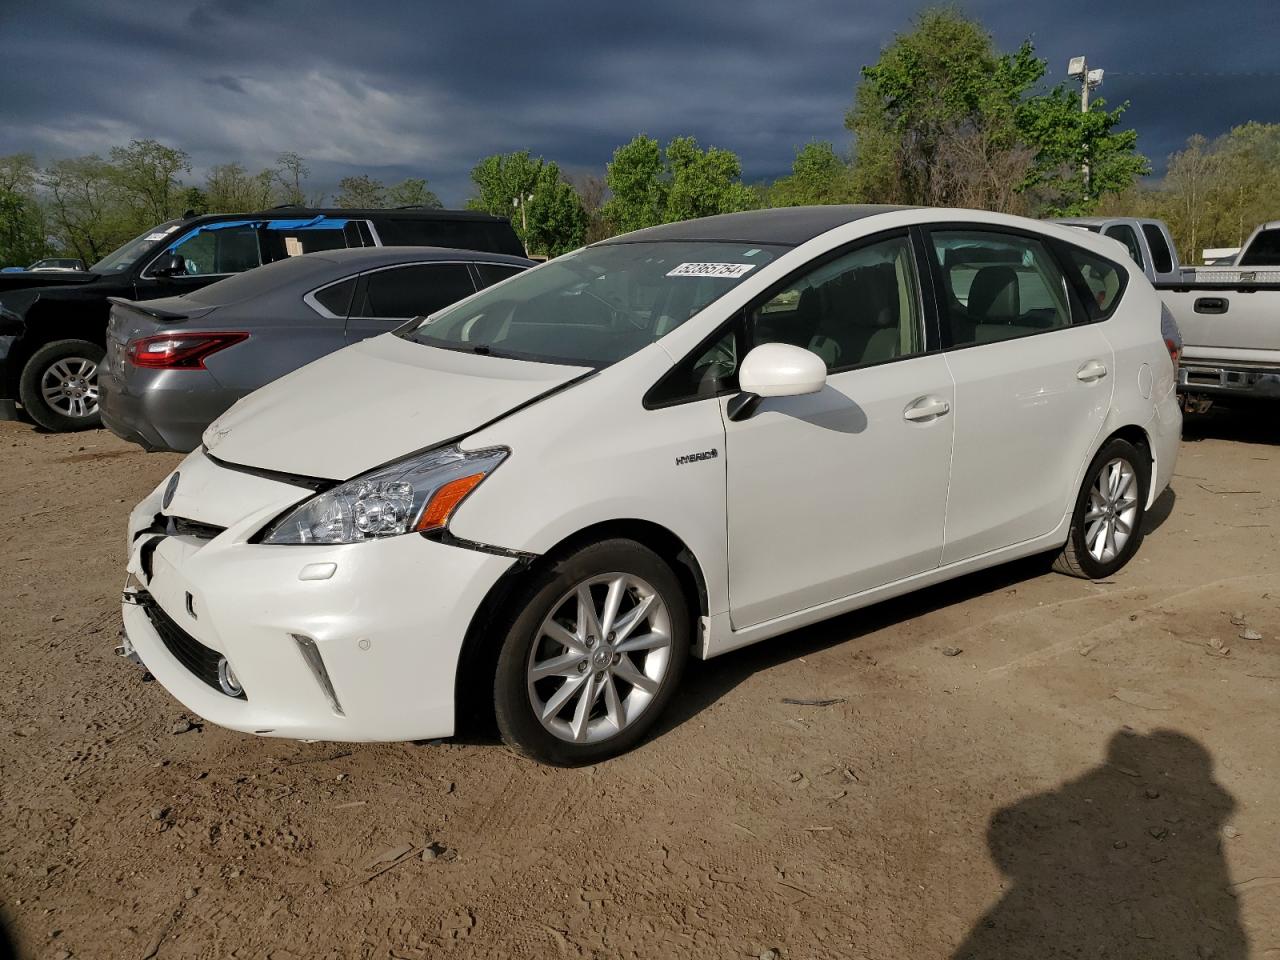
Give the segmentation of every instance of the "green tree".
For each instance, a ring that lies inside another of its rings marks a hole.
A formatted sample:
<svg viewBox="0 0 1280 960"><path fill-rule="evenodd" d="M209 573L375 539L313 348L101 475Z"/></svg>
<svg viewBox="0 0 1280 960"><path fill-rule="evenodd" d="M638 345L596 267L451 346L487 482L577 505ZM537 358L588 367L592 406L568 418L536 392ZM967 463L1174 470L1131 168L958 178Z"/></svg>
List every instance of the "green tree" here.
<svg viewBox="0 0 1280 960"><path fill-rule="evenodd" d="M265 209L272 205L275 176L275 170L265 170L256 175L250 175L240 163L234 162L211 167L204 190L205 208L208 212L218 213L227 212L248 212Z"/></svg>
<svg viewBox="0 0 1280 960"><path fill-rule="evenodd" d="M666 200L665 220L670 222L750 209L757 205L757 197L750 188L741 183L741 161L733 152L712 146L701 151L694 137L676 137L666 147L666 163L671 175Z"/></svg>
<svg viewBox="0 0 1280 960"><path fill-rule="evenodd" d="M1080 213L1094 206L1101 195L1123 191L1148 169L1146 160L1135 152L1136 133L1116 130L1125 106L1110 111L1100 99L1083 115L1069 88L1062 86L1041 94L1034 92L1046 71L1029 40L1012 53L1000 54L983 26L948 7L922 12L909 32L897 36L874 65L865 67L845 124L855 137L854 193L866 200L953 206L978 206L1018 212ZM1087 160L1091 166L1091 182L1087 193L1079 167Z"/></svg>
<svg viewBox="0 0 1280 960"><path fill-rule="evenodd" d="M130 238L138 230L130 212L120 200L118 180L114 166L97 155L56 160L42 171L40 181L46 192L49 224L59 249L70 251L90 265Z"/></svg>
<svg viewBox="0 0 1280 960"><path fill-rule="evenodd" d="M792 165L792 173L775 181L765 192L765 200L770 206L779 207L854 202L855 196L850 165L838 155L830 141L811 141L798 151Z"/></svg>
<svg viewBox="0 0 1280 960"><path fill-rule="evenodd" d="M342 208L382 208L387 206L387 188L383 183L364 174L343 177L339 182L339 191L334 200L335 206Z"/></svg>
<svg viewBox="0 0 1280 960"><path fill-rule="evenodd" d="M1016 122L1022 140L1035 150L1034 163L1021 188L1039 193L1041 207L1050 215L1076 215L1091 212L1101 196L1123 192L1151 170L1148 160L1136 151L1137 131L1117 129L1128 103L1109 111L1103 98L1094 98L1087 113L1080 111L1078 92L1061 85L1043 96L1029 98L1017 109ZM1086 182L1082 167L1086 162L1090 171Z"/></svg>
<svg viewBox="0 0 1280 960"><path fill-rule="evenodd" d="M0 157L0 266L9 265L24 266L45 254L47 249L43 214L35 192L38 176L38 168L33 155L24 153Z"/></svg>
<svg viewBox="0 0 1280 960"><path fill-rule="evenodd" d="M557 164L540 157L534 159L526 149L518 152L486 156L473 169L471 175L477 194L467 201L468 208L510 218L518 235L530 253L556 256L582 245L586 234L587 216L577 192L564 178Z"/></svg>
<svg viewBox="0 0 1280 960"><path fill-rule="evenodd" d="M612 196L603 206L604 217L616 232L627 232L666 222L666 202L668 186L665 178L666 166L661 148L656 139L640 134L628 143L617 148L606 170L606 182Z"/></svg>
<svg viewBox="0 0 1280 960"><path fill-rule="evenodd" d="M389 207L421 207L435 209L441 208L442 204L438 196L428 188L428 180L421 178L410 178L389 187L386 192L386 202Z"/></svg>
<svg viewBox="0 0 1280 960"><path fill-rule="evenodd" d="M113 173L120 190L120 196L138 229L172 218L181 212L181 182L178 175L191 171L190 156L183 150L166 146L153 138L131 141L127 146L110 148L110 156Z"/></svg>
<svg viewBox="0 0 1280 960"><path fill-rule="evenodd" d="M676 137L662 151L657 141L642 134L617 149L607 168L606 181L612 195L603 208L604 217L616 231L625 232L661 223L750 209L758 205L757 193L741 182L741 163L737 155L725 149L712 147L702 151L693 137Z"/></svg>

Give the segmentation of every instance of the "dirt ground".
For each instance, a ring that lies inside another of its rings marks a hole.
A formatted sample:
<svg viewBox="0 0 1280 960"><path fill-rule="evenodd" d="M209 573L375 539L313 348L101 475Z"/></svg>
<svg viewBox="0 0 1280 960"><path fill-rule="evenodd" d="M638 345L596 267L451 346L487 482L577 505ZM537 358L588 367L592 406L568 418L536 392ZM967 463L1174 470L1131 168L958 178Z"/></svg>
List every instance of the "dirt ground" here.
<svg viewBox="0 0 1280 960"><path fill-rule="evenodd" d="M104 432L48 436L20 423L0 423L0 909L23 958L634 957L924 958L939 957L1280 958L1280 429L1271 411L1223 412L1189 425L1174 484L1148 519L1149 535L1134 562L1111 582L1089 583L1049 573L1042 561L1002 567L693 666L675 709L651 743L595 769L552 770L521 761L494 743L351 745L258 739L205 725L174 734L186 712L139 669L115 657L127 512L179 459L145 454ZM785 703L784 698L839 700L824 706Z"/></svg>

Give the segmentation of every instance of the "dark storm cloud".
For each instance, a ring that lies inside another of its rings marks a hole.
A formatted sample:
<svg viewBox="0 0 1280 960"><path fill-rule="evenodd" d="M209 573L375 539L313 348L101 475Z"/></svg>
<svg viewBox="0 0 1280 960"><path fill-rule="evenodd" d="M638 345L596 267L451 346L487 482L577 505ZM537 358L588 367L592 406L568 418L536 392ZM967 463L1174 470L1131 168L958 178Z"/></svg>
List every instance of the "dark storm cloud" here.
<svg viewBox="0 0 1280 960"><path fill-rule="evenodd" d="M918 6L831 0L703 2L652 0L644 4L476 3L472 4L232 0L130 4L72 0L53 14L48 4L7 7L0 20L6 51L0 63L0 152L30 150L45 158L104 150L131 137L153 136L188 149L199 169L230 160L264 167L282 150L296 150L310 160L316 180L329 184L357 169L385 177L426 176L451 203L466 197L470 165L485 153L527 147L572 169L600 169L615 147L641 130L663 139L684 132L741 154L749 180L785 173L796 147L815 137L848 145L842 122L861 65L872 61ZM1008 50L1029 36L1059 81L1069 55L1085 53L1108 73L1102 93L1111 103L1133 102L1127 118L1140 133L1140 147L1159 164L1193 132L1215 135L1246 119L1280 120L1280 65L1272 50L1271 0L1237 4L1219 17L1203 2L978 2L968 4ZM1177 73L1270 71L1271 77L1184 77Z"/></svg>

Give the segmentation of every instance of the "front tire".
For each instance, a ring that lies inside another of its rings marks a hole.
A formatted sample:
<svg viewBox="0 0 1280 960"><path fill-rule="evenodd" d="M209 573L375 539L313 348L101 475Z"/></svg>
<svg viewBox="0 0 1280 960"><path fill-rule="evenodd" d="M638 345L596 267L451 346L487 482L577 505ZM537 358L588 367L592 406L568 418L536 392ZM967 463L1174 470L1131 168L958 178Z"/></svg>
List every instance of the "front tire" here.
<svg viewBox="0 0 1280 960"><path fill-rule="evenodd" d="M516 751L541 762L561 766L574 766L598 762L629 750L644 738L674 695L689 654L691 626L688 605L676 574L657 554L635 541L614 539L582 547L536 576L512 604L512 615L498 656L494 684L495 717L503 740Z"/></svg>
<svg viewBox="0 0 1280 960"><path fill-rule="evenodd" d="M1114 438L1102 447L1089 466L1073 512L1068 540L1054 563L1054 569L1068 575L1089 579L1104 579L1116 573L1129 562L1143 539L1142 527L1150 482L1151 459L1147 451L1123 439Z"/></svg>
<svg viewBox="0 0 1280 960"><path fill-rule="evenodd" d="M104 349L91 341L68 339L51 342L37 349L24 366L19 383L19 397L28 416L40 426L52 432L66 432L95 428L101 424L98 402L98 372L105 355Z"/></svg>

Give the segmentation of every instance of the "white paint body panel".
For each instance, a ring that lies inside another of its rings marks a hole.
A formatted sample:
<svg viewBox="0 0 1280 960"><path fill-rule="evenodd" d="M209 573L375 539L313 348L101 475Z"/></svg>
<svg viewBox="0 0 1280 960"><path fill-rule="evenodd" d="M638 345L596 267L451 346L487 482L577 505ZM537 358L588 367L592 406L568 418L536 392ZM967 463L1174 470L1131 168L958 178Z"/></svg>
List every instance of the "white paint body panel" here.
<svg viewBox="0 0 1280 960"><path fill-rule="evenodd" d="M1075 230L977 211L906 210L873 215L820 235L747 276L739 286L657 342L600 372L446 352L385 336L341 351L245 399L210 429L211 452L224 461L296 475L345 478L458 435L467 449L506 445L512 453L455 512L449 531L460 540L539 556L596 525L622 522L660 527L684 543L705 583L705 612L694 653L709 656L976 569L1061 545L1085 468L1107 436L1122 428L1143 428L1153 448L1153 501L1172 476L1181 426L1170 363L1159 333L1160 300L1135 266L1118 312L1106 323L832 374L818 394L765 400L747 421L726 422L723 396L647 410L641 398L668 370L744 306L809 260L875 232L934 221L1005 224L1054 236L1115 259L1114 243ZM169 616L207 647L227 655L249 698L233 700L196 679L169 654L140 607L124 605L125 629L154 675L194 712L234 729L294 737L354 740L427 738L453 733L458 655L474 615L516 561L512 557L410 535L345 546L265 546L251 541L274 517L312 494L298 485L222 467L197 452L180 465L183 476L169 514L227 527L211 540L169 536L159 543L147 587ZM314 639L345 711L336 716L293 643L292 632ZM159 512L163 483L133 512L130 573L145 578L135 537ZM949 405L946 413L924 422L903 419L906 407L930 395ZM1085 384L1073 375L1090 358L1108 365L1105 379ZM318 564L334 566L327 580L299 579ZM199 616L184 619L187 592Z"/></svg>
<svg viewBox="0 0 1280 960"><path fill-rule="evenodd" d="M733 625L739 629L936 568L940 561L954 418L944 415L926 423L904 420L904 409L925 395L953 402L953 386L942 354L831 374L825 388L815 395L764 400L753 418L727 424L729 586Z"/></svg>
<svg viewBox="0 0 1280 960"><path fill-rule="evenodd" d="M1092 447L1109 409L1115 377L1112 350L1097 324L1073 327L1024 338L966 348L945 354L955 382L955 454L952 466L943 563L957 562L1052 532L1077 494L1069 479L1079 467L1081 455ZM1089 383L1077 379L1077 371L1090 360L1103 363L1108 374Z"/></svg>

